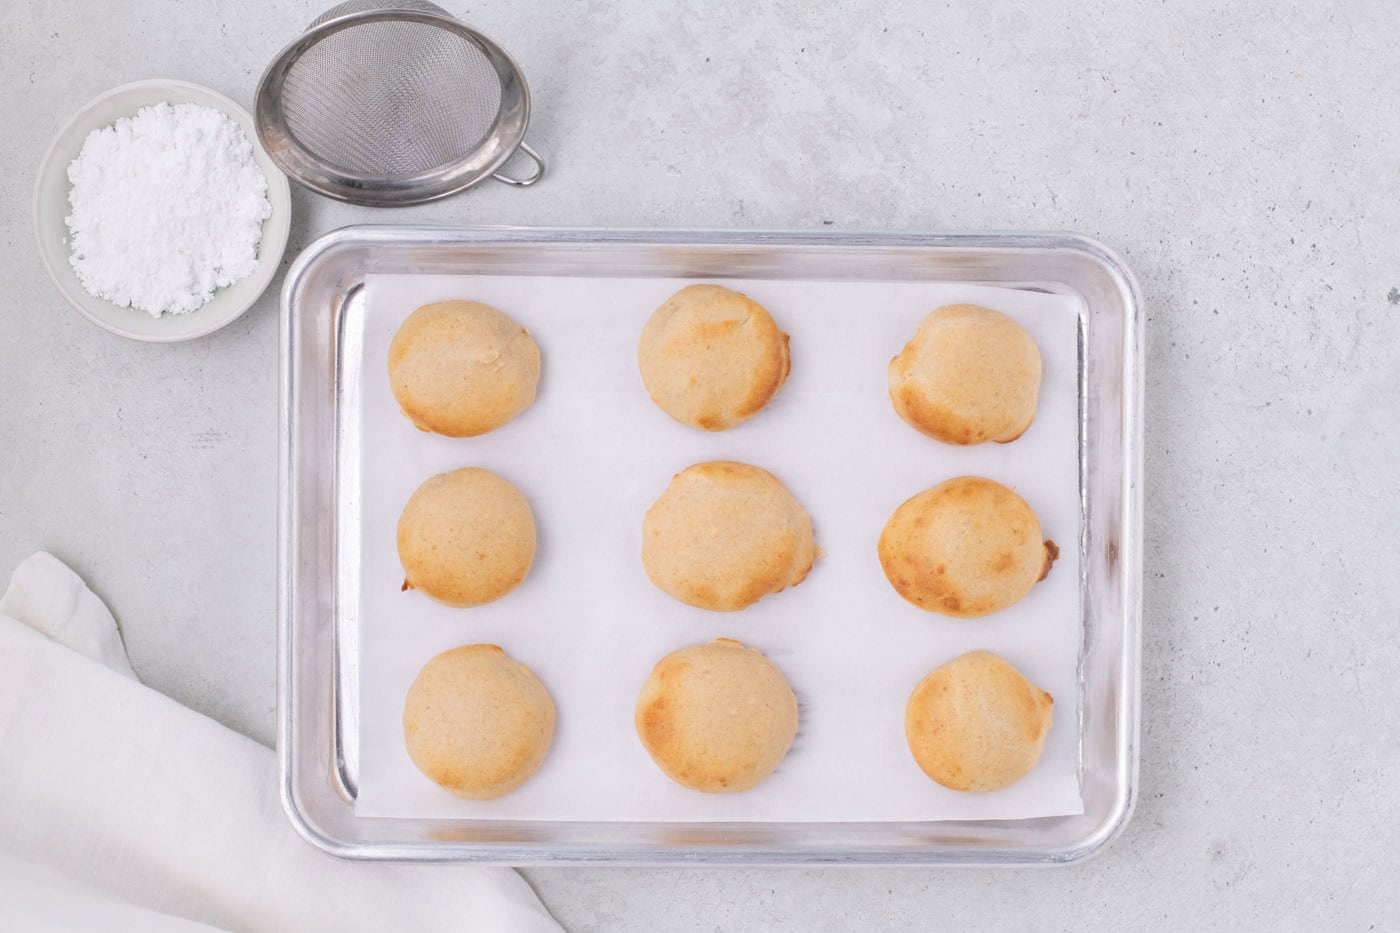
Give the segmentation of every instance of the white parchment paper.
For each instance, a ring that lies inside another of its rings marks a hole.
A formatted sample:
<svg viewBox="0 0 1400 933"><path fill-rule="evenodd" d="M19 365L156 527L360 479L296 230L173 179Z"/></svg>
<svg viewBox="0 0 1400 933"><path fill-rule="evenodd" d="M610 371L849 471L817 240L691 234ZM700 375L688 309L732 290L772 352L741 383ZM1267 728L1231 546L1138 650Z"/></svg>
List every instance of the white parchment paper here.
<svg viewBox="0 0 1400 933"><path fill-rule="evenodd" d="M711 435L675 423L649 400L637 371L636 343L648 315L686 281L645 279L369 275L367 279L362 390L362 560L361 605L359 816L644 821L898 821L1037 817L1082 812L1077 765L1077 661L1080 639L1076 409L1077 299L1025 291L954 285L750 280L721 281L761 302L791 336L792 374L768 408L737 428ZM826 551L804 583L735 614L686 607L650 584L640 561L642 515L678 470L714 458L746 461L774 472L812 514L818 545ZM723 636L758 647L783 670L800 701L799 735L774 776L744 794L705 795L675 785L654 766L635 734L632 709L654 662L677 648ZM905 498L963 473L984 475L1016 489L1038 513L1044 533L1063 548L1051 575L1015 607L978 620L955 620L922 611L901 599L884 578L875 549L883 524ZM498 644L538 675L557 703L556 733L544 765L521 789L495 801L458 800L416 771L404 749L401 720L405 692L423 664L439 651L478 641ZM886 391L886 366L933 307L956 302L976 302L1010 314L1028 329L1042 350L1044 377L1037 419L1015 443L955 449L918 434L895 415ZM513 423L480 438L451 439L419 432L400 413L387 381L387 347L399 324L422 303L457 298L485 301L527 326L542 350L543 374L536 403ZM915 766L902 732L906 698L926 672L965 651L998 651L1055 698L1053 722L1038 768L1012 788L983 795L960 794L935 785ZM394 528L415 487L432 474L471 465L494 470L521 488L534 509L540 538L534 568L519 589L490 605L468 609L445 608L417 592L403 592Z"/></svg>

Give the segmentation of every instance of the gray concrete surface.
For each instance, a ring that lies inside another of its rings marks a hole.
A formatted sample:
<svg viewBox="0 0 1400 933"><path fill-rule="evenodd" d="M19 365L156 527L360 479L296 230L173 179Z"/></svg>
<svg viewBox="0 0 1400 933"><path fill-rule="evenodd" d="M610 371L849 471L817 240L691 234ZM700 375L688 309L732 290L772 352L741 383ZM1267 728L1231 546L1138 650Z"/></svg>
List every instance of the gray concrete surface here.
<svg viewBox="0 0 1400 933"><path fill-rule="evenodd" d="M319 233L353 221L810 228L1073 229L1104 239L1137 270L1147 307L1147 538L1141 803L1127 833L1096 862L1054 872L533 870L527 876L570 930L1110 929L1151 928L1396 929L1400 924L1395 838L1400 831L1400 536L1400 219L1400 11L1388 0L1278 4L1247 0L1090 0L729 4L477 2L455 10L504 44L526 69L537 107L529 139L552 158L549 180L530 191L490 186L434 206L389 213L331 205L297 190L290 256ZM274 617L277 383L274 292L227 331L169 348L127 342L94 329L65 306L44 276L27 227L30 190L41 151L60 122L95 93L130 79L168 75L207 84L248 103L263 64L321 10L319 2L7 2L0 12L0 230L6 290L0 317L0 573L40 546L71 562L114 607L139 674L155 687L267 743L274 737Z"/></svg>

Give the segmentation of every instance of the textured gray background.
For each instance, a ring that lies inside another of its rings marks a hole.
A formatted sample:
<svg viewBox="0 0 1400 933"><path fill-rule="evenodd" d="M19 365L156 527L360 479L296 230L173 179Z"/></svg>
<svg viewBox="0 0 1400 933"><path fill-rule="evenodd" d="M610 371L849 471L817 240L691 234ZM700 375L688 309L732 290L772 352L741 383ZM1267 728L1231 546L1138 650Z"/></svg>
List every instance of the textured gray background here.
<svg viewBox="0 0 1400 933"><path fill-rule="evenodd" d="M530 191L492 185L435 206L385 213L328 204L295 189L291 256L318 233L356 221L669 226L1079 230L1107 241L1137 270L1147 308L1147 531L1141 803L1125 836L1093 863L1053 872L533 870L526 874L571 930L1237 927L1380 929L1400 926L1394 837L1400 832L1400 637L1400 471L1400 8L1386 0L1281 5L1253 0L1096 0L732 4L486 2L453 9L502 43L526 69L536 106L529 139L552 158L552 176ZM0 229L6 297L0 315L0 576L39 546L69 561L113 607L144 681L267 743L274 737L274 618L277 382L275 288L245 318L212 337L173 347L134 344L96 330L64 305L43 274L27 226L33 171L56 126L90 97L125 80L167 75L206 84L248 104L264 63L321 10L319 2L7 2L0 12Z"/></svg>

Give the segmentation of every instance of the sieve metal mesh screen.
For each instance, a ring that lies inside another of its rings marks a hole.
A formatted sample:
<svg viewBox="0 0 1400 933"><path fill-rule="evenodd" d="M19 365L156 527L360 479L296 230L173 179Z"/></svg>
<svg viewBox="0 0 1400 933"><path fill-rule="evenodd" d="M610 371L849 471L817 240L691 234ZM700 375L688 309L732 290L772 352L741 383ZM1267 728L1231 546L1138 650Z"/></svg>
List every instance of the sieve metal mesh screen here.
<svg viewBox="0 0 1400 933"><path fill-rule="evenodd" d="M460 34L426 22L388 21L354 25L330 35L306 50L288 71L280 97L288 131L313 154L349 173L373 176L413 176L468 158L485 141L500 111L502 94L500 76L484 52ZM382 9L411 9L445 13L439 6L419 0L403 0L390 4L353 0L328 10L312 26L346 14Z"/></svg>

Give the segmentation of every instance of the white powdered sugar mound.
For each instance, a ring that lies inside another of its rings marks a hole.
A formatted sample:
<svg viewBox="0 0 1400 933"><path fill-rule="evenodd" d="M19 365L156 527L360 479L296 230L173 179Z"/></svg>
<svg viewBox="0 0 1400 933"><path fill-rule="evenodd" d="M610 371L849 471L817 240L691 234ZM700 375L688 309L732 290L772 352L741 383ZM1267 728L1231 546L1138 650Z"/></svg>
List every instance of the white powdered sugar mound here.
<svg viewBox="0 0 1400 933"><path fill-rule="evenodd" d="M191 312L211 299L216 288L230 285L255 271L263 221L272 214L267 181L254 160L251 142L237 122L218 110L200 105L159 103L88 135L78 157L68 167L71 213L65 220L71 234L71 264L86 291L123 307L132 306L154 315Z"/></svg>

